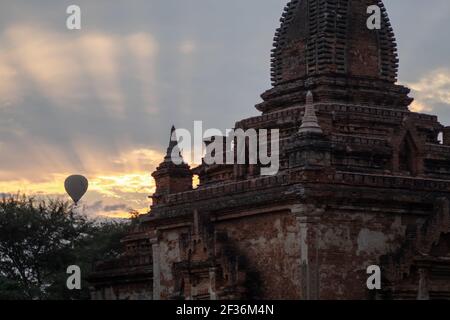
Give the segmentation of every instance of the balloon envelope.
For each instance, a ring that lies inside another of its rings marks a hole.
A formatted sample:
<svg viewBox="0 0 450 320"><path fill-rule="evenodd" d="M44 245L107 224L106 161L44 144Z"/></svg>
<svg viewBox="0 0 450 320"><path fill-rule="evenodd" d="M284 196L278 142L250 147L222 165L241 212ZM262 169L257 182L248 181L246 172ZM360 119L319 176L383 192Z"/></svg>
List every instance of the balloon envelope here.
<svg viewBox="0 0 450 320"><path fill-rule="evenodd" d="M65 188L66 191L71 198L76 203L83 197L86 192L88 188L88 181L84 176L78 175L72 175L66 179L64 184Z"/></svg>

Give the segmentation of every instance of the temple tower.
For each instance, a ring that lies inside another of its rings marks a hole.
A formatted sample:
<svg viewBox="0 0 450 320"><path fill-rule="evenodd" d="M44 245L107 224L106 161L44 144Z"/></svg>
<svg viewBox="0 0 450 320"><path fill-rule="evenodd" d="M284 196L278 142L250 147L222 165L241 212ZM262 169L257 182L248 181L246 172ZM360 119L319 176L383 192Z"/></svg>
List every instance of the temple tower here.
<svg viewBox="0 0 450 320"><path fill-rule="evenodd" d="M151 296L155 299L390 299L450 299L450 127L441 125L436 116L411 111L408 107L412 100L408 97L409 89L397 84L398 63L395 38L381 0L291 0L287 5L276 33L272 59L272 88L262 95L263 102L256 106L263 114L236 122L235 129L277 129L279 138L279 170L274 176L259 176L263 163L232 165L203 163L192 170L182 160L173 128L165 159L153 174L156 184L151 211L140 218L140 227L124 240L129 253L128 261L115 261L111 268L106 262L97 272L94 282L96 297L103 297L114 288L117 297ZM372 291L367 286L367 267L378 265L382 271L382 291ZM382 14L381 28L373 31L367 27L367 7L378 4ZM192 171L200 176L200 185L192 191ZM140 256L148 253L151 247L151 261L141 263Z"/></svg>
<svg viewBox="0 0 450 320"><path fill-rule="evenodd" d="M398 60L396 40L385 8L382 1L366 0L291 0L287 5L281 19L281 26L276 30L271 62L271 77L273 88L262 95L264 102L256 106L258 110L266 113L290 107L292 103L304 103L307 91L312 90L316 102L338 102L381 106L406 110L412 100L408 97L409 89L395 84L398 72ZM377 5L381 11L381 29L370 30L367 26L367 8L372 5Z"/></svg>
<svg viewBox="0 0 450 320"><path fill-rule="evenodd" d="M156 171L152 173L156 186L156 191L152 197L153 201L153 205L159 205L163 195L165 195L187 191L192 190L192 179L193 175L188 165L184 161L177 144L177 140L175 128L176 127L172 126L170 137L169 145L163 162L157 167Z"/></svg>

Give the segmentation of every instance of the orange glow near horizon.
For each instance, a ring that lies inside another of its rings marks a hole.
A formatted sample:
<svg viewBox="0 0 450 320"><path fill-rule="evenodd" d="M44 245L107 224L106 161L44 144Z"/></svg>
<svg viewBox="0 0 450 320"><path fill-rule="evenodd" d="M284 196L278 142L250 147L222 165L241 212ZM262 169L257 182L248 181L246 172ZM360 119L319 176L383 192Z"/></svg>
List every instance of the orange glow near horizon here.
<svg viewBox="0 0 450 320"><path fill-rule="evenodd" d="M87 213L94 216L118 217L122 218L130 216L129 212L133 210L142 214L148 212L150 203L148 196L154 192L155 185L150 173L156 168L155 164L160 162L163 157L161 153L145 149L134 149L115 158L104 161L100 164L98 159L106 159L84 148L79 150L86 162L83 166L89 168L88 173L84 174L89 180L89 188L81 204L87 208ZM25 194L29 196L58 198L69 200L64 188L64 180L72 174L79 173L76 169L70 169L60 173L50 173L47 167L33 175L34 180L30 179L30 172L16 173L16 178L11 179L5 176L0 181L0 193L9 194Z"/></svg>
<svg viewBox="0 0 450 320"><path fill-rule="evenodd" d="M112 207L120 205L117 210L103 211L99 207L94 215L119 218L126 218L130 216L129 212L132 210L137 211L142 214L147 213L150 202L147 197L154 192L154 183L148 172L136 172L127 174L103 175L89 177L89 189L82 201L82 205L89 207L94 202L102 201L104 207ZM2 193L11 194L25 194L29 196L59 198L70 200L64 189L64 180L70 174L57 174L47 181L37 182L31 182L25 179L10 181L0 181L0 189ZM126 204L126 208L122 207Z"/></svg>

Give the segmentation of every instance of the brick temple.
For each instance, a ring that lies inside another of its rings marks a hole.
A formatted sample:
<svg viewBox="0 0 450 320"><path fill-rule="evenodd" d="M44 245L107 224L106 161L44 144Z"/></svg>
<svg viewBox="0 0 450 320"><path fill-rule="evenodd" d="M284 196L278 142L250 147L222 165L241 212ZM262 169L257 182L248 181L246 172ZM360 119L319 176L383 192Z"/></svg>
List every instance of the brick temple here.
<svg viewBox="0 0 450 320"><path fill-rule="evenodd" d="M398 58L395 37L382 1L370 0L292 0L286 6L274 39L271 74L273 87L262 94L262 102L255 106L261 115L236 122L235 129L280 129L280 170L276 176L261 176L259 165L202 165L191 169L187 164L175 165L170 157L177 143L171 140L165 158L153 174L156 185L150 212L140 218L139 226L123 240L124 252L118 259L98 263L90 279L93 299L440 299L450 299L450 128L439 123L436 116L414 112L409 109L412 99L408 88L397 84ZM380 30L369 30L366 25L368 5L378 4L382 11L382 26ZM382 274L382 290L369 290L367 286L367 268L372 265L380 266ZM201 182L195 189L192 182L194 174Z"/></svg>

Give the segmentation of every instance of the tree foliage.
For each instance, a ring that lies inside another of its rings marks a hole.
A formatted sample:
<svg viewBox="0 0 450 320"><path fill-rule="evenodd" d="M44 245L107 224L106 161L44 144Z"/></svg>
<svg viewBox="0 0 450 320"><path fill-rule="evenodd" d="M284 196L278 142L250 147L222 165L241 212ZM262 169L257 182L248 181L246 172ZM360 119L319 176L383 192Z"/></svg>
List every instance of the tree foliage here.
<svg viewBox="0 0 450 320"><path fill-rule="evenodd" d="M77 213L69 203L59 200L38 201L32 198L21 196L13 196L8 198L4 197L0 202L0 299L89 299L89 291L87 278L95 261L116 256L120 253L120 240L130 227L130 223L117 222L113 221L101 222L87 219L83 214ZM66 284L67 275L66 270L69 265L78 265L82 271L82 290L68 290Z"/></svg>

